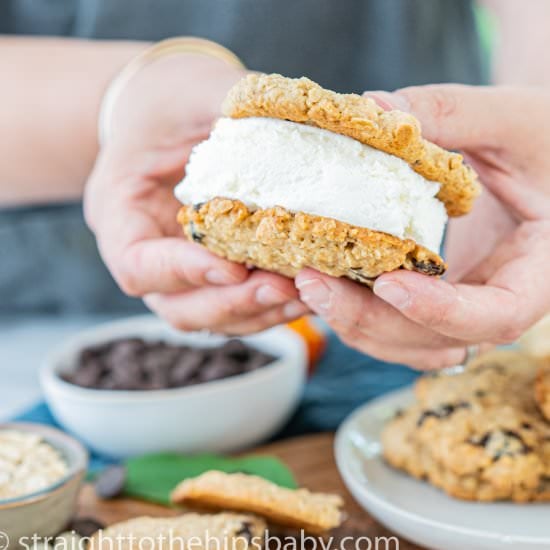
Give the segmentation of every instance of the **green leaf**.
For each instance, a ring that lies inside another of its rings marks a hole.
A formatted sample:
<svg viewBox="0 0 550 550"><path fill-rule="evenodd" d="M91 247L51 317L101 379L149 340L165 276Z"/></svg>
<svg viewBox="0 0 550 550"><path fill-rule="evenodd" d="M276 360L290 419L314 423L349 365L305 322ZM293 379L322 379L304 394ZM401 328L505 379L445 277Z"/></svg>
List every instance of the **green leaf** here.
<svg viewBox="0 0 550 550"><path fill-rule="evenodd" d="M124 492L128 496L166 505L170 504L170 493L180 481L197 476L209 470L218 470L229 473L241 472L260 476L278 485L289 488L297 488L297 484L291 472L283 462L272 456L249 456L234 458L211 454L189 455L182 455L170 453L148 455L130 459L125 462L127 469L127 478Z"/></svg>

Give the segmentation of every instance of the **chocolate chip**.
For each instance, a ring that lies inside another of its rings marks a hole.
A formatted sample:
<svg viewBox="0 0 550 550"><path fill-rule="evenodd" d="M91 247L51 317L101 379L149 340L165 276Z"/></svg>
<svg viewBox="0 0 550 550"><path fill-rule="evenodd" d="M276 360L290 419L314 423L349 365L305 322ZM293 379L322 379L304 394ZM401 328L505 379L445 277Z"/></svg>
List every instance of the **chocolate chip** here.
<svg viewBox="0 0 550 550"><path fill-rule="evenodd" d="M126 479L126 470L124 466L116 465L105 468L96 478L94 482L94 488L97 496L102 499L111 499L120 495L123 491Z"/></svg>
<svg viewBox="0 0 550 550"><path fill-rule="evenodd" d="M512 456L531 453L533 449L525 443L521 436L517 432L510 430L495 430L497 431L488 432L478 438L470 438L467 442L473 445L483 447L493 454L494 463L504 456Z"/></svg>
<svg viewBox="0 0 550 550"><path fill-rule="evenodd" d="M222 345L211 348L201 348L175 345L161 341L146 341L134 338L116 340L102 345L88 348L81 353L79 363L74 371L62 376L66 381L84 387L111 390L149 390L181 387L214 380L245 373L265 366L274 361L273 356L251 347L237 339L230 340Z"/></svg>
<svg viewBox="0 0 550 550"><path fill-rule="evenodd" d="M417 422L417 426L421 427L427 418L432 417L440 419L446 418L450 416L457 410L463 408L470 408L470 404L466 402L459 402L452 404L443 404L439 406L435 409L424 410L419 417Z"/></svg>
<svg viewBox="0 0 550 550"><path fill-rule="evenodd" d="M203 364L205 358L204 354L196 350L191 349L186 353L178 358L170 371L170 386L173 387L181 386L185 385L195 378L201 365Z"/></svg>
<svg viewBox="0 0 550 550"><path fill-rule="evenodd" d="M195 225L193 221L192 220L189 224L189 229L191 234L192 240L198 243L201 243L204 238L205 235L197 231Z"/></svg>
<svg viewBox="0 0 550 550"><path fill-rule="evenodd" d="M487 394L487 392L483 390L476 390L475 392L475 396L479 398L485 397Z"/></svg>
<svg viewBox="0 0 550 550"><path fill-rule="evenodd" d="M445 271L445 265L437 263L430 260L417 260L413 258L412 262L415 268L419 271L427 275L433 276L437 276L442 275Z"/></svg>
<svg viewBox="0 0 550 550"><path fill-rule="evenodd" d="M526 430L531 430L533 428L531 424L527 422L523 422L521 425L522 428Z"/></svg>
<svg viewBox="0 0 550 550"><path fill-rule="evenodd" d="M97 530L104 529L105 525L99 521L95 519L91 518L74 518L70 523L66 530L69 531L74 531L78 535L82 537L91 537Z"/></svg>
<svg viewBox="0 0 550 550"><path fill-rule="evenodd" d="M196 212L200 211L200 210L205 203L206 202L198 202L200 203L195 203L193 206L193 210Z"/></svg>
<svg viewBox="0 0 550 550"><path fill-rule="evenodd" d="M475 446L486 447L490 439L491 435L490 433L485 434L479 438L475 438L475 437L468 439L468 443L469 443Z"/></svg>

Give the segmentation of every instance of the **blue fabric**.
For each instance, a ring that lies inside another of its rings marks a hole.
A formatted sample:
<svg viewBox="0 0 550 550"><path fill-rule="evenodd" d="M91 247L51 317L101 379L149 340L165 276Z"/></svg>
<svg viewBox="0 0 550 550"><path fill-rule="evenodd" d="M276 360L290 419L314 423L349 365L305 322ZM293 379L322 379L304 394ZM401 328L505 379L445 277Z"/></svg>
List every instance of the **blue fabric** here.
<svg viewBox="0 0 550 550"><path fill-rule="evenodd" d="M336 430L342 421L354 410L366 402L387 392L412 384L420 373L402 365L386 363L352 349L341 343L335 334L331 332L326 352L305 388L301 404L292 419L279 435L279 437L287 437L306 433Z"/></svg>
<svg viewBox="0 0 550 550"><path fill-rule="evenodd" d="M314 374L307 383L301 404L290 422L275 438L280 438L321 431L334 431L338 426L353 410L369 400L382 394L412 383L419 373L403 366L384 363L349 348L342 344L334 334L330 334L326 353L318 365ZM59 427L45 403L40 403L19 416L17 420L39 423ZM110 458L91 453L90 470L95 471L115 462Z"/></svg>

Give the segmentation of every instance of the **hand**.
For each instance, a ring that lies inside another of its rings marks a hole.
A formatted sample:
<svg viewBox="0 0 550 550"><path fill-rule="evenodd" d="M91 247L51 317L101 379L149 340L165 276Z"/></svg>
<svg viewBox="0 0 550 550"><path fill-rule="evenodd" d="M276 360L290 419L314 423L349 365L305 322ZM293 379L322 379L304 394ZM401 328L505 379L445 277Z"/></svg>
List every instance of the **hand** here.
<svg viewBox="0 0 550 550"><path fill-rule="evenodd" d="M211 57L185 54L166 57L143 69L131 80L118 100L113 115L112 134L100 153L85 191L85 212L88 224L95 233L102 257L121 288L129 295L143 297L150 308L177 328L185 330L208 329L219 332L239 334L257 331L302 316L308 309L297 300L298 293L289 279L259 271L249 272L246 268L213 255L198 245L187 241L175 220L179 205L173 194L174 185L183 177L186 160L194 144L207 137L225 93L245 73Z"/></svg>
<svg viewBox="0 0 550 550"><path fill-rule="evenodd" d="M325 318L347 344L386 361L404 363L420 369L440 368L464 361L466 345L475 344L486 346L512 342L550 309L550 157L546 154L550 149L550 94L533 89L481 88L452 85L407 88L392 94L377 92L371 95L386 109L397 108L410 111L420 119L425 137L448 149L460 149L478 172L486 189L470 215L450 221L447 253L450 269L447 280L432 278L405 270L384 274L375 281L374 292L344 279L334 279L310 270L303 271L296 279L301 298L316 313Z"/></svg>

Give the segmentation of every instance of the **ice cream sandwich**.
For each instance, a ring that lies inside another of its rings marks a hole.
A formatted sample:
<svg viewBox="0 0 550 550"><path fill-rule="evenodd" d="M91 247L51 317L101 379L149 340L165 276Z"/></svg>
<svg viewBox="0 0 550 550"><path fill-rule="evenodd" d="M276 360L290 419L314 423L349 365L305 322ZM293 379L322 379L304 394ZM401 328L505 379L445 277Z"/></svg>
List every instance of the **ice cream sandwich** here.
<svg viewBox="0 0 550 550"><path fill-rule="evenodd" d="M439 253L448 216L460 216L468 212L480 190L477 176L459 154L447 151L422 138L419 120L406 112L383 110L373 99L353 94L340 94L323 88L307 78L293 79L278 75L250 74L234 86L223 105L224 117L218 120L209 138L195 147L187 164L185 177L174 192L183 205L177 218L187 236L217 254L231 260L293 277L303 268L309 267L336 277L347 277L370 286L379 274L399 269L413 270L432 276L442 275L447 267Z"/></svg>

